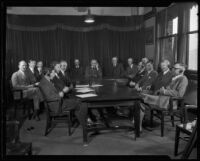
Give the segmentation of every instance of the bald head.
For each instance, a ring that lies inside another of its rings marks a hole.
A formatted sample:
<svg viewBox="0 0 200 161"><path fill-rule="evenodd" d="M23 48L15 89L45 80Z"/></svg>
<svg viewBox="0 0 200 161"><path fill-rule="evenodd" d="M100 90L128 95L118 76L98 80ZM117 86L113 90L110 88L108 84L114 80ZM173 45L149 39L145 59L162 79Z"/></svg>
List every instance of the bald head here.
<svg viewBox="0 0 200 161"><path fill-rule="evenodd" d="M19 62L18 66L19 70L21 70L23 73L26 69L27 65L27 63L23 60Z"/></svg>

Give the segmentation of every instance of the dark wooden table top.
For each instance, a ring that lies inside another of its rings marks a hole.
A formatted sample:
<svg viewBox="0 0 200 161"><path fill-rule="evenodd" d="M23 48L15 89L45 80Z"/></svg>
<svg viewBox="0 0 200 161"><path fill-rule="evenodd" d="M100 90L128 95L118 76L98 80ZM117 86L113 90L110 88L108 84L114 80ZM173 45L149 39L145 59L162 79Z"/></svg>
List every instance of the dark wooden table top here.
<svg viewBox="0 0 200 161"><path fill-rule="evenodd" d="M95 90L94 92L88 92L91 93L97 94L97 96L93 97L85 98L81 98L79 99L83 102L87 102L110 101L128 101L137 99L141 99L140 93L139 93L133 88L128 87L126 84L127 80L125 79L101 79L103 80L99 80L94 84L100 84L104 86L94 87L89 87ZM84 94L82 93L78 93L75 91L72 93L75 95L80 94ZM86 82L82 82L79 84L85 84L83 85L89 84Z"/></svg>

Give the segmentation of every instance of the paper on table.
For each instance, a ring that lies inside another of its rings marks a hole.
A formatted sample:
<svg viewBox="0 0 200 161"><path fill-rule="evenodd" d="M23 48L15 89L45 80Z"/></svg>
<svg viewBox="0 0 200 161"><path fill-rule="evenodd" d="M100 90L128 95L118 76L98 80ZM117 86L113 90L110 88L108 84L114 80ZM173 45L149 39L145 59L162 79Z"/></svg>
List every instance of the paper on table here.
<svg viewBox="0 0 200 161"><path fill-rule="evenodd" d="M95 87L104 86L100 84L95 84L93 85L91 86L93 87Z"/></svg>
<svg viewBox="0 0 200 161"><path fill-rule="evenodd" d="M90 92L95 90L88 88L80 88L75 91L82 93L85 93Z"/></svg>
<svg viewBox="0 0 200 161"><path fill-rule="evenodd" d="M76 85L76 88L80 88L89 87L89 85Z"/></svg>
<svg viewBox="0 0 200 161"><path fill-rule="evenodd" d="M75 95L78 97L82 98L93 97L98 96L96 94L88 93L89 94L85 94Z"/></svg>

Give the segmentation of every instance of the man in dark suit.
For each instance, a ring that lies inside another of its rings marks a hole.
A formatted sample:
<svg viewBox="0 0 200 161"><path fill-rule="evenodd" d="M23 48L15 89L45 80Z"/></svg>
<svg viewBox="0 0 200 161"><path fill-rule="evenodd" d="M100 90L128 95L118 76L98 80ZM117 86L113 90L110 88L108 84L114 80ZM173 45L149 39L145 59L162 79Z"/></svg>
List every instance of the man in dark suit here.
<svg viewBox="0 0 200 161"><path fill-rule="evenodd" d="M110 74L111 78L114 78L115 79L124 77L124 69L122 65L123 64L118 63L118 58L117 57L113 57L112 60L111 73Z"/></svg>
<svg viewBox="0 0 200 161"><path fill-rule="evenodd" d="M13 73L11 80L12 81L12 85L14 89L22 89L23 91L23 98L25 98L32 99L34 104L34 115L32 116L36 117L36 120L40 121L39 114L40 102L44 101L43 100L43 98L40 92L39 88L35 87L39 85L39 83L34 81L32 81L36 83L31 83L30 78L27 78L26 71L26 66L27 66L26 62L22 60L22 61L19 62L19 70L17 72ZM14 98L15 99L19 99L19 93L15 93Z"/></svg>
<svg viewBox="0 0 200 161"><path fill-rule="evenodd" d="M133 78L129 80L128 85L131 87L135 87L135 86L141 78L145 75L146 71L145 72L145 67L142 62L139 62L137 67L137 71L138 70L136 74Z"/></svg>
<svg viewBox="0 0 200 161"><path fill-rule="evenodd" d="M127 65L125 76L130 79L131 79L136 75L137 71L137 66L133 63L133 59L132 58L128 58L128 67Z"/></svg>
<svg viewBox="0 0 200 161"><path fill-rule="evenodd" d="M29 83L29 84L33 84L37 82L37 80L35 76L35 71L36 61L34 60L29 60L29 64L28 62L29 66L26 70L25 73L25 74Z"/></svg>
<svg viewBox="0 0 200 161"><path fill-rule="evenodd" d="M37 64L37 68L35 70L35 75L36 79L38 82L42 79L43 75L43 62L42 61L38 61Z"/></svg>
<svg viewBox="0 0 200 161"><path fill-rule="evenodd" d="M53 65L54 67L52 71L53 73L54 71L55 77L53 77L52 82L53 82L56 89L60 91L63 91L66 97L68 94L70 90L71 92L72 87L70 86L71 87L66 86L65 82L63 82L63 81L59 75L57 74L59 73L61 69L60 68L60 63L58 62L54 62Z"/></svg>
<svg viewBox="0 0 200 161"><path fill-rule="evenodd" d="M72 69L72 77L73 81L77 82L78 81L82 80L83 78L84 73L83 68L84 67L80 66L80 62L79 59L75 59L74 62L74 67Z"/></svg>
<svg viewBox="0 0 200 161"><path fill-rule="evenodd" d="M60 78L65 84L65 85L69 87L70 85L72 87L71 79L69 73L68 71L67 73L67 62L63 60L60 62L60 73L59 71L58 75Z"/></svg>
<svg viewBox="0 0 200 161"><path fill-rule="evenodd" d="M149 90L151 87L154 81L156 80L158 73L154 70L153 65L153 61L149 60L146 64L145 70L146 68L146 72L144 76L144 77L141 78L135 86L136 90L140 91L145 90Z"/></svg>
<svg viewBox="0 0 200 161"><path fill-rule="evenodd" d="M97 80L102 79L102 71L98 64L96 59L92 59L91 61L91 65L87 67L86 68L85 75L85 79L88 80Z"/></svg>
<svg viewBox="0 0 200 161"><path fill-rule="evenodd" d="M155 91L159 90L161 87L165 87L165 88L170 84L172 80L173 74L170 70L169 68L170 64L171 63L167 60L163 60L161 63L161 66L160 64L162 72L159 73L158 76L152 85L150 90Z"/></svg>
<svg viewBox="0 0 200 161"><path fill-rule="evenodd" d="M50 69L45 69L44 72L44 76L41 80L39 87L43 94L45 99L48 101L53 101L49 103L49 105L50 111L54 112L58 114L63 112L64 111L69 109L73 109L75 110L75 114L79 120L79 114L78 112L80 108L80 103L75 99L68 99L64 98L64 92L61 90L56 89L53 82L51 81L53 80L55 76L55 72L54 71L50 71ZM57 100L59 101L56 101ZM53 102L54 101L56 102Z"/></svg>

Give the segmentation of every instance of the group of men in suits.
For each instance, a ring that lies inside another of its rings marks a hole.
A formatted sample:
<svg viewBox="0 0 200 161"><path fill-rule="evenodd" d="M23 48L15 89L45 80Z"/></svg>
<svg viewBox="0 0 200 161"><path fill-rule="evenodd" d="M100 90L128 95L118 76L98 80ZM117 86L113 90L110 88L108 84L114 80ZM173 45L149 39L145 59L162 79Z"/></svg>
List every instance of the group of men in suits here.
<svg viewBox="0 0 200 161"><path fill-rule="evenodd" d="M102 69L96 59L92 59L90 65L86 67L85 72L78 59L74 59L74 66L69 73L67 61L63 60L59 62L52 62L52 68L43 69L43 65L42 61L37 62L33 60L30 60L28 64L28 69L26 66L26 61L19 61L19 70L13 74L11 79L13 87L23 90L24 97L31 99L33 99L36 118L39 120L39 115L38 113L40 102L44 100L59 100L57 103L53 102L50 107L51 110L58 113L68 108L71 108L78 111L79 107L79 102L73 99L69 98L69 94L73 87L73 81L79 81L83 79L90 80L96 79L98 80L102 78ZM129 79L127 85L131 88L135 88L138 92L145 93L144 100L146 104L155 104L158 102L157 99L160 99L161 95L170 96L177 96L181 97L184 95L188 82L187 78L184 76L185 66L180 63L176 63L173 67L173 71L170 70L170 62L167 60L162 60L161 65L162 72L158 73L154 69L153 65L153 61L144 58L139 62L137 66L133 63L133 59L129 58L127 61L128 66L125 71L122 64L118 62L118 58L113 56L112 60L112 64L109 76L114 79L123 78ZM142 122L144 114L146 109L145 105L141 103L141 123L140 128L142 131ZM160 97L152 97L156 100L153 100L151 96L155 96L156 95ZM89 115L93 118L92 114Z"/></svg>

